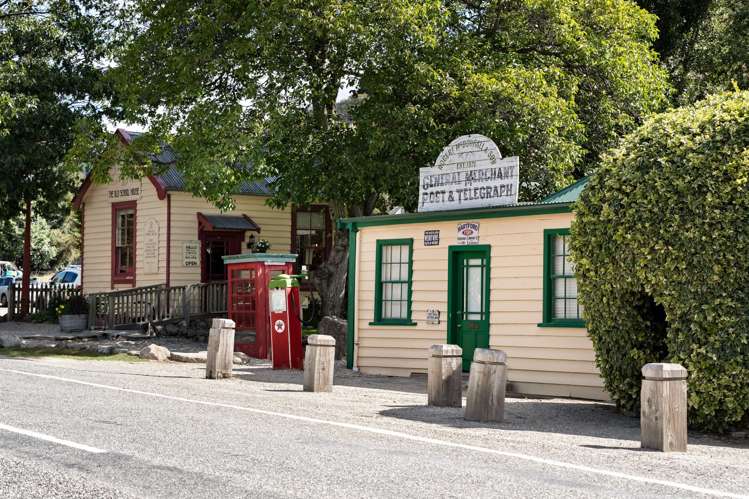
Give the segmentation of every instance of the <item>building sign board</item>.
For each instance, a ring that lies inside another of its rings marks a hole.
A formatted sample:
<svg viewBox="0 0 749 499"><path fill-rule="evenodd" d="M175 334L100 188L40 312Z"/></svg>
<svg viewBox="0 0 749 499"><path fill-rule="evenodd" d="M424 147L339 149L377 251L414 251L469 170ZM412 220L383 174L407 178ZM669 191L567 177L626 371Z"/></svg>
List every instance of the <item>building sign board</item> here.
<svg viewBox="0 0 749 499"><path fill-rule="evenodd" d="M465 223L458 224L457 229L457 244L462 245L470 245L479 243L479 223L475 222L467 222Z"/></svg>
<svg viewBox="0 0 749 499"><path fill-rule="evenodd" d="M436 325L440 324L440 310L431 308L426 310L426 323L432 325Z"/></svg>
<svg viewBox="0 0 749 499"><path fill-rule="evenodd" d="M188 241L183 243L183 267L200 267L200 241Z"/></svg>
<svg viewBox="0 0 749 499"><path fill-rule="evenodd" d="M446 147L437 159L434 166L420 169L420 181L418 211L422 212L500 206L517 203L519 182L519 157L512 157L503 159L496 144L490 139L480 134L472 134L457 138Z"/></svg>
<svg viewBox="0 0 749 499"><path fill-rule="evenodd" d="M424 230L424 246L439 246L440 240L440 230Z"/></svg>
<svg viewBox="0 0 749 499"><path fill-rule="evenodd" d="M140 187L133 187L131 188L125 188L110 190L108 191L108 195L110 199L115 199L124 198L135 197L139 196L140 192Z"/></svg>
<svg viewBox="0 0 749 499"><path fill-rule="evenodd" d="M148 274L154 274L159 272L159 225L157 219L151 218L146 221L146 226L144 242L144 272Z"/></svg>

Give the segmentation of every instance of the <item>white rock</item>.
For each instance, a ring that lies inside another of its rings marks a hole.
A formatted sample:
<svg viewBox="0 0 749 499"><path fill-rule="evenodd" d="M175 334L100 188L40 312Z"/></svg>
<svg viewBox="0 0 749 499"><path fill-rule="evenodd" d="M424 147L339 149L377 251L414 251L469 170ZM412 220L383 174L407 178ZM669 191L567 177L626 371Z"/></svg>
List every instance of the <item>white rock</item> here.
<svg viewBox="0 0 749 499"><path fill-rule="evenodd" d="M170 352L167 348L153 344L150 344L142 349L139 354L140 358L152 360L163 361L168 360L170 356Z"/></svg>
<svg viewBox="0 0 749 499"><path fill-rule="evenodd" d="M234 352L233 357L233 363L236 364L242 364L249 363L250 361L250 357L244 353L242 352Z"/></svg>
<svg viewBox="0 0 749 499"><path fill-rule="evenodd" d="M5 348L16 348L21 346L21 339L17 336L11 335L13 336L0 336L0 347Z"/></svg>
<svg viewBox="0 0 749 499"><path fill-rule="evenodd" d="M207 360L207 352L203 351L203 352L192 353L170 352L170 360L178 362L197 363L205 363Z"/></svg>

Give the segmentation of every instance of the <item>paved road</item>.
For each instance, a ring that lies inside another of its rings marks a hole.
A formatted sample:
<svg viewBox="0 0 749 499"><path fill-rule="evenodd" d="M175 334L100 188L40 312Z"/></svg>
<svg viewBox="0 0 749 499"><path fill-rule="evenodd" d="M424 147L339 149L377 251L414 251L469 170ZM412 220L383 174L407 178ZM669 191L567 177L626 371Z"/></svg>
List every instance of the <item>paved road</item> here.
<svg viewBox="0 0 749 499"><path fill-rule="evenodd" d="M420 382L351 376L342 378L333 395L301 393L298 373L276 373L249 367L238 370L242 379L211 381L201 379L204 366L64 360L21 360L0 358L0 497L570 497L688 497L733 492L736 496L749 490L749 449L700 437L687 455L664 455L639 451L631 437L636 425L593 403L508 401L509 423L492 426L463 423L458 410L425 408ZM560 421L528 422L533 414ZM616 438L611 438L605 420L612 420Z"/></svg>

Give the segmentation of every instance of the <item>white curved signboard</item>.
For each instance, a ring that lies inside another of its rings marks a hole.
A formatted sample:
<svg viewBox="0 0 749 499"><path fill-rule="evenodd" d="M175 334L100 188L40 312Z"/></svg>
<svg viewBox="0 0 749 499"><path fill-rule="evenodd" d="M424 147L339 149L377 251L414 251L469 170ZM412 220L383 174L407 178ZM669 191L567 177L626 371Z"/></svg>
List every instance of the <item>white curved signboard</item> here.
<svg viewBox="0 0 749 499"><path fill-rule="evenodd" d="M499 206L517 203L519 179L519 157L502 158L499 149L491 139L479 134L471 134L454 139L442 152L435 163L435 167L421 168L418 211L423 212Z"/></svg>

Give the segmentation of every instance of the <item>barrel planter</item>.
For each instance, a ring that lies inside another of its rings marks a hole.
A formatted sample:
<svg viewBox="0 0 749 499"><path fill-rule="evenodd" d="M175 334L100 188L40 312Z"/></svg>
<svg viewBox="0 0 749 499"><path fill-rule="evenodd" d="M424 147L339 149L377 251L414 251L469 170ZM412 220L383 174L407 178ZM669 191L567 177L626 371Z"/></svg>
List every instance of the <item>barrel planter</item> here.
<svg viewBox="0 0 749 499"><path fill-rule="evenodd" d="M59 315L59 322L60 328L62 332L67 332L82 331L86 329L88 324L87 318L87 314L78 314L72 315Z"/></svg>

